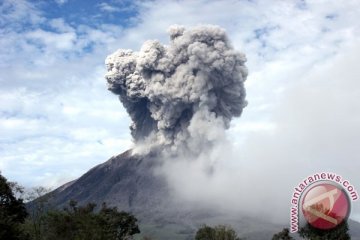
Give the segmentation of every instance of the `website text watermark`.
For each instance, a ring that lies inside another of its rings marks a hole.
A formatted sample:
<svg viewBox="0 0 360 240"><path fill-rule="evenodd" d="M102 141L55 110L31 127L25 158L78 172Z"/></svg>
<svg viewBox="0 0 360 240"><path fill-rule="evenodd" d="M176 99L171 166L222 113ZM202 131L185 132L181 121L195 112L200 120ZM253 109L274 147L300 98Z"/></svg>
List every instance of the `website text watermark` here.
<svg viewBox="0 0 360 240"><path fill-rule="evenodd" d="M342 176L335 173L327 172L323 172L319 173L316 173L306 178L295 187L291 198L290 219L290 231L294 233L299 230L299 207L301 204L301 199L302 195L307 188L311 185L318 182L325 181L336 183L338 185L347 192L348 195L351 200L354 201L358 200L359 196L354 186L350 182L350 181L343 178Z"/></svg>

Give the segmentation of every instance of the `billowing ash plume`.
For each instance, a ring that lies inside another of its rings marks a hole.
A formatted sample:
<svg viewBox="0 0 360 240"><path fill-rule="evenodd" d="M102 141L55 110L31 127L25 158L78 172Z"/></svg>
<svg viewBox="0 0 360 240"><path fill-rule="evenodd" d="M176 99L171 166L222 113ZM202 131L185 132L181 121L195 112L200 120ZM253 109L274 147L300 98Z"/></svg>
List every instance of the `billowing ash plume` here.
<svg viewBox="0 0 360 240"><path fill-rule="evenodd" d="M223 131L228 127L232 118L241 115L243 109L246 105L244 83L247 76L247 69L244 64L246 60L245 55L236 51L232 47L224 30L216 26L203 26L189 29L179 26L174 26L169 29L170 39L170 45L163 45L157 41L146 41L139 52L120 49L107 57L106 64L108 72L106 76L109 90L118 95L120 99L130 116L133 122L130 128L135 142L147 141L153 145L160 146L198 145L202 141L211 141L218 136L219 128Z"/></svg>

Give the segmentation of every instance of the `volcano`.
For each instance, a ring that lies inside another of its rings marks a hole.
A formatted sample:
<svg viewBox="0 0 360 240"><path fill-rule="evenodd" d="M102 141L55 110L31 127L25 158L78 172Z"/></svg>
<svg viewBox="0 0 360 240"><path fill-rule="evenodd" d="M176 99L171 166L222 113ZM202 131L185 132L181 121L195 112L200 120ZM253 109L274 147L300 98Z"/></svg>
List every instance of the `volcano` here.
<svg viewBox="0 0 360 240"><path fill-rule="evenodd" d="M104 202L110 206L115 206L120 210L131 212L139 219L140 227L143 235L149 236L155 239L163 240L172 239L192 239L198 227L204 224L228 224L233 226L240 234L248 239L265 239L272 234L281 230L283 226L278 225L254 218L241 216L232 216L226 215L213 209L208 209L200 205L189 204L180 201L173 197L172 190L167 184L164 177L155 172L160 163L157 159L156 154L148 154L144 156L138 155L132 155L131 149L119 155L112 157L107 161L91 169L81 177L62 186L50 193L51 199L51 205L57 208L62 208L69 204L69 200L75 200L81 205L91 202L95 203L99 206Z"/></svg>
<svg viewBox="0 0 360 240"><path fill-rule="evenodd" d="M53 192L54 197L53 202L56 206L62 206L67 204L69 200L76 200L80 204L91 202L98 203L105 202L122 210L141 213L143 209L149 209L156 210L156 208L164 203L163 199L168 198L169 193L164 179L159 176L155 176L152 171L155 167L156 163L156 159L153 155L141 156L135 155L131 155L131 149L119 155L111 158L106 162L91 169L77 180L70 182L57 189Z"/></svg>
<svg viewBox="0 0 360 240"><path fill-rule="evenodd" d="M138 218L142 236L149 236L153 239L162 240L193 239L195 233L197 228L204 224L212 225L219 224L227 224L232 226L241 236L251 240L267 239L275 233L288 226L271 223L265 219L261 219L244 215L233 215L225 214L213 209L209 209L199 205L185 203L175 199L173 195L173 190L168 186L164 177L156 173L156 170L160 165L156 154L139 155L133 154L131 149L119 155L112 157L107 161L91 169L81 177L62 186L50 193L51 198L50 203L57 208L62 208L68 204L70 200L75 200L81 205L91 202L95 203L99 206L104 202L111 206L115 206L120 210L131 212ZM349 223L350 232L352 232L352 239L360 239L360 223L350 220Z"/></svg>

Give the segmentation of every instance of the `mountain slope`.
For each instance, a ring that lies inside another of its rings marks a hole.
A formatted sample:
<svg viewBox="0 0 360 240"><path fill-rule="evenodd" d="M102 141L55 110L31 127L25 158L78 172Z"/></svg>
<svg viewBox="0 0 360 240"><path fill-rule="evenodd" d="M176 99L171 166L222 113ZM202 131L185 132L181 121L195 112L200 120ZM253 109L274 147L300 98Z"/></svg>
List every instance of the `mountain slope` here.
<svg viewBox="0 0 360 240"><path fill-rule="evenodd" d="M233 226L239 234L249 240L254 239L271 239L272 235L287 226L282 226L267 222L266 219L259 219L246 216L224 214L220 213L213 209L207 209L201 206L189 206L178 201L171 196L171 189L169 189L164 178L154 173L155 168L160 164L157 160L155 154L151 154L144 156L132 155L130 150L111 158L107 161L91 169L78 179L64 185L55 190L51 194L51 203L56 207L60 208L68 204L69 200L75 200L81 205L89 202L93 202L99 205L105 202L110 206L116 206L120 210L132 212L140 221L140 227L143 234L159 240L178 240L192 239L195 232L198 227L203 224L215 225L218 224L227 224ZM354 239L360 239L360 224L350 220L349 225Z"/></svg>
<svg viewBox="0 0 360 240"><path fill-rule="evenodd" d="M52 194L53 195L52 202L55 206L64 206L71 200L76 200L80 204L90 202L94 202L100 204L105 201L108 205L115 206L122 210L134 212L140 212L144 209L155 209L164 203L163 199L168 196L168 191L164 180L159 176L154 176L153 171L157 160L151 155L144 157L131 155L131 149L115 157L110 158L108 161L93 168L76 180L66 184L55 190Z"/></svg>

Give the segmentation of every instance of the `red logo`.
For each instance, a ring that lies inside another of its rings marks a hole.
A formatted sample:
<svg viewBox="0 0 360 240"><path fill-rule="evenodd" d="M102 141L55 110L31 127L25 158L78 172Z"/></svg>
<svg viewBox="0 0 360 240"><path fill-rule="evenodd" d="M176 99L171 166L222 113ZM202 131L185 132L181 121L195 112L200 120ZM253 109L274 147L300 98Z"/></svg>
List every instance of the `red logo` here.
<svg viewBox="0 0 360 240"><path fill-rule="evenodd" d="M307 222L316 228L325 230L333 228L340 224L345 220L346 220L350 212L350 201L347 195L343 189L336 186L330 183L322 183L318 184L307 191L302 201L302 211Z"/></svg>

